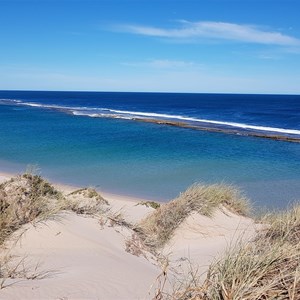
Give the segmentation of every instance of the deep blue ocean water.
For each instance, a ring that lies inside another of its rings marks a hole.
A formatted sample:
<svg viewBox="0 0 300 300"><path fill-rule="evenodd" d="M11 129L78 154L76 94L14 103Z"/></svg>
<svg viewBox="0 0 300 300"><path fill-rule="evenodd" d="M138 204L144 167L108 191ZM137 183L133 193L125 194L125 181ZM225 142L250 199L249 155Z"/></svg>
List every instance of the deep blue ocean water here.
<svg viewBox="0 0 300 300"><path fill-rule="evenodd" d="M195 182L213 183L224 182L237 185L248 195L256 206L274 208L285 208L289 203L300 199L300 144L229 134L209 132L177 127L134 121L133 118L150 118L188 122L234 129L238 131L253 130L266 134L276 134L300 137L300 96L274 95L171 94L165 93L51 92L0 91L0 170L23 172L28 165L38 165L43 175L52 180L70 184L95 186L104 191L148 198L164 201L169 200Z"/></svg>

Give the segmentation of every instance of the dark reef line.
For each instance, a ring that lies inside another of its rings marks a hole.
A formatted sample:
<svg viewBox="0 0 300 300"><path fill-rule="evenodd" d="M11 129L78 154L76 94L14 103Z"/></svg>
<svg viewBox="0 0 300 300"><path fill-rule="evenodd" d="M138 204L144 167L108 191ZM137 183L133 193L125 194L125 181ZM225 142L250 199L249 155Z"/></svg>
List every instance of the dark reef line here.
<svg viewBox="0 0 300 300"><path fill-rule="evenodd" d="M261 133L255 131L245 130L237 130L224 128L220 128L211 126L199 126L183 122L170 121L166 120L157 119L135 118L131 119L135 121L157 124L160 125L164 125L184 128L198 130L200 131L213 132L228 134L253 137L262 138L280 141L292 142L296 143L300 143L300 137L294 137L282 135Z"/></svg>

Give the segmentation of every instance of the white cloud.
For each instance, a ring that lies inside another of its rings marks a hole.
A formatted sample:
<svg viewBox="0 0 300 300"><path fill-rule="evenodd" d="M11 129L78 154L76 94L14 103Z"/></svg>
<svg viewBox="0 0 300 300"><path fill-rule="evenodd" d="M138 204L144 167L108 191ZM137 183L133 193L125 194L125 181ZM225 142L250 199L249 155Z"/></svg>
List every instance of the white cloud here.
<svg viewBox="0 0 300 300"><path fill-rule="evenodd" d="M300 39L291 36L285 35L279 32L263 30L256 26L250 25L242 25L233 23L219 22L196 22L180 21L181 25L179 28L168 29L148 26L132 25L124 25L118 28L119 30L135 34L149 36L179 39L219 39L242 42L262 44L268 44L290 46L300 46Z"/></svg>

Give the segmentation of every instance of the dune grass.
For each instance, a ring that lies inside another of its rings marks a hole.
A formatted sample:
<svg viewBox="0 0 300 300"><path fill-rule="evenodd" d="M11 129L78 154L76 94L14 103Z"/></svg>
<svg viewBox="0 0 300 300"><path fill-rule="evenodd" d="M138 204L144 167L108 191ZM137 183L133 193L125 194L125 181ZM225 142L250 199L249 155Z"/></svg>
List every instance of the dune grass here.
<svg viewBox="0 0 300 300"><path fill-rule="evenodd" d="M110 220L108 215L109 209L109 204L98 192L91 188L86 188L74 191L68 195L64 195L48 182L40 176L29 173L26 173L12 178L9 180L0 184L0 250L5 249L0 255L0 290L6 286L6 280L10 278L41 279L48 276L48 272L38 272L36 268L32 270L26 270L23 263L26 258L22 258L18 261L15 257L10 256L6 249L4 244L11 236L16 231L20 229L24 225L32 222L36 223L56 216L60 211L67 210L82 214L97 215L101 214L105 215L107 220ZM19 232L14 238L18 239L24 232L25 229ZM115 222L121 223L121 216Z"/></svg>
<svg viewBox="0 0 300 300"><path fill-rule="evenodd" d="M241 243L227 251L223 256L216 260L210 265L207 277L203 283L197 280L197 274L192 275L193 281L185 281L185 286L180 285L180 289L170 295L165 293L167 299L237 300L292 299L300 299L300 205L296 205L287 211L275 214L269 214L262 218L262 230L256 235L255 239L245 244ZM64 196L49 183L39 176L26 173L0 184L0 246L15 231L28 222L45 219L62 209L67 209L82 213L93 213L101 211L104 205L109 205L94 189L81 189ZM249 211L248 201L233 187L221 184L217 185L197 185L192 186L172 201L161 205L133 228L136 233L135 248L130 247L135 251L140 250L140 247L145 246L153 252L158 251L168 242L179 225L192 213L196 212L205 216L211 217L216 209L224 207L240 215L247 215ZM124 226L125 219L118 215L106 217L112 222ZM0 277L3 276L3 266L0 260Z"/></svg>
<svg viewBox="0 0 300 300"><path fill-rule="evenodd" d="M160 207L160 203L153 201L142 201L138 203L137 202L136 206L140 206L138 205L149 207L154 209L158 209Z"/></svg>
<svg viewBox="0 0 300 300"><path fill-rule="evenodd" d="M289 299L300 299L300 221L300 206L298 205L285 212L267 215L264 219L264 229L260 231L254 240L242 246L238 245L228 250L225 255L211 264L204 284L189 282L182 289L171 295L166 296L166 299L191 299L214 300L238 300Z"/></svg>
<svg viewBox="0 0 300 300"><path fill-rule="evenodd" d="M31 222L37 218L45 218L47 217L56 211L56 205L63 197L61 193L58 191L50 184L39 176L27 173L8 180L0 185L0 246L8 236L18 229L24 224ZM51 205L50 201L55 204L55 205Z"/></svg>
<svg viewBox="0 0 300 300"><path fill-rule="evenodd" d="M179 195L179 197L168 203L161 205L155 211L140 222L134 229L139 235L146 246L153 250L153 251L162 247L168 242L175 230L192 212L197 212L205 216L211 217L216 208L223 206L241 215L246 215L249 211L249 205L247 199L241 195L239 191L233 187L224 184L204 185L196 184L187 189L187 190Z"/></svg>
<svg viewBox="0 0 300 300"><path fill-rule="evenodd" d="M268 225L265 230L261 232L262 238L267 238L270 242L274 241L276 242L280 241L285 242L295 245L300 244L300 205L293 205L291 208L285 211L271 214L266 214L261 220L261 222Z"/></svg>
<svg viewBox="0 0 300 300"><path fill-rule="evenodd" d="M60 203L64 197L60 192L55 189L52 185L38 175L34 175L29 173L25 173L0 184L0 247L16 230L20 229L22 225L39 220L44 220L55 214L59 209ZM5 251L0 254L0 289L6 287L6 278L15 278L25 274L26 273L26 278L38 278L33 275L30 277L23 267L22 270L23 257L19 262L15 262L15 260ZM9 263L13 260L13 264Z"/></svg>
<svg viewBox="0 0 300 300"><path fill-rule="evenodd" d="M78 214L82 214L95 215L100 213L102 214L108 210L109 203L94 189L89 187L90 188L84 188L76 190L66 195L63 207L62 208L66 210L70 210Z"/></svg>
<svg viewBox="0 0 300 300"><path fill-rule="evenodd" d="M107 212L109 204L98 192L91 188L84 188L73 192L65 196L40 176L28 173L25 173L0 184L0 245L15 231L19 229L24 224L38 220L44 220L63 210L69 210L81 214L87 214L92 215Z"/></svg>

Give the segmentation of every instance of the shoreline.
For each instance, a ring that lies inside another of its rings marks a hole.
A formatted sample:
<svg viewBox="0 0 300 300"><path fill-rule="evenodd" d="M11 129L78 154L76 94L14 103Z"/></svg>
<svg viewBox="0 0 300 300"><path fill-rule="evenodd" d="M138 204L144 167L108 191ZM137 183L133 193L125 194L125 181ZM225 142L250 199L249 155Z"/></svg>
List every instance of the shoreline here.
<svg viewBox="0 0 300 300"><path fill-rule="evenodd" d="M111 192L104 191L98 190L100 189L94 188L106 199L112 201L119 201L128 203L134 203L136 204L140 202L154 201L160 204L164 203L164 202L152 199L148 199L143 197L138 197L119 194ZM66 193L69 193L75 190L77 190L85 187L86 186L64 184L64 183L59 182L50 180L49 179L45 177L47 181L50 181L51 184L59 190L60 190ZM23 173L4 172L0 169L0 184L18 175L22 174Z"/></svg>
<svg viewBox="0 0 300 300"><path fill-rule="evenodd" d="M288 272L290 288L283 289L283 295L295 287L293 278L297 275L298 249L292 243L297 243L293 233L297 233L298 218L295 212L300 211L296 207L291 212L276 216L274 223L268 223L267 219L253 219L249 213L249 207L245 199L236 194L236 190L222 185L206 187L194 186L173 201L159 208L146 205L137 205L132 198L109 194L104 194L105 200L93 190L82 189L73 193L69 193L78 186L53 184L50 180L51 187L44 179L30 175L16 178L1 185L1 198L3 202L2 245L0 256L1 270L1 299L97 299L101 297L108 299L159 299L165 294L177 299L179 295L188 295L195 290L197 294L212 290L208 283L216 289L222 280L211 276L211 270L232 280L235 287L237 283L243 287L244 281L240 282L240 278L244 278L247 285L257 280L257 290L261 292L261 271L256 269L263 264L264 273L271 278L266 285L274 283L274 266ZM287 221L286 217L291 221L283 233L274 231L278 226L278 222ZM0 172L0 184L15 174ZM249 263L249 257L255 257L254 264ZM271 254L272 264L267 263ZM283 237L286 244L282 247ZM249 271L254 275L249 278ZM270 295L275 295L272 289ZM253 295L257 295L256 289Z"/></svg>
<svg viewBox="0 0 300 300"><path fill-rule="evenodd" d="M224 253L230 243L241 242L240 237L245 243L255 235L258 227L251 218L222 207L214 207L213 214L209 216L192 207L199 201L191 203L184 198L178 198L174 208L174 202L166 205L156 213L156 208L145 205L137 205L136 201L140 199L111 194L103 194L108 203L102 203L100 208L97 196L86 194L68 195L71 190L78 187L56 184L51 181L49 183L64 193L65 206L55 212L55 218L51 214L43 219L30 219L7 237L0 257L13 257L8 263L16 272L3 277L0 299L7 299L96 299L100 296L106 299L154 299L157 292L164 287L165 292L171 292L178 276L177 269L185 276L192 264L199 272L199 282L203 282L209 265L220 253ZM31 211L31 191L38 191L36 195L44 195L43 185L33 185L32 176L27 177L3 185L4 199L9 207L19 207L10 204L11 201L18 202L21 191L25 205L20 207ZM58 199L51 193L47 202L39 202L40 207L32 207L40 210L44 206L52 209ZM145 243L143 236L137 229L139 227L153 242L153 248ZM16 174L0 172L0 183L10 178ZM167 240L153 234L156 228L167 235ZM162 288L160 278L166 279L167 283ZM187 215L181 213L185 212L186 206L192 209ZM155 241L162 241L161 247ZM16 209L15 214L21 211Z"/></svg>

